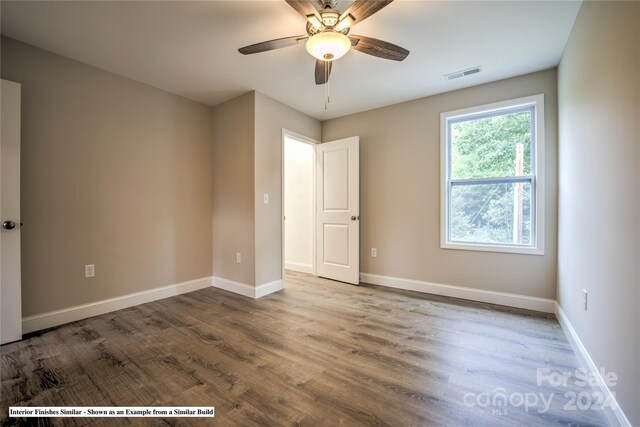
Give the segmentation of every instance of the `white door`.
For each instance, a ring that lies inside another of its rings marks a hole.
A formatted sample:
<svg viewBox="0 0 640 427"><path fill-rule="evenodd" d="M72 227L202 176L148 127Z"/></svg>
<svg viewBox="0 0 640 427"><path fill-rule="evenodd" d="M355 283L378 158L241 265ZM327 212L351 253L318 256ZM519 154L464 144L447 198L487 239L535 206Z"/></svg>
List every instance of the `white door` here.
<svg viewBox="0 0 640 427"><path fill-rule="evenodd" d="M0 344L20 340L22 336L21 281L20 238L20 85L16 83L2 80L0 90L1 105L0 164L0 220L2 224L0 231Z"/></svg>
<svg viewBox="0 0 640 427"><path fill-rule="evenodd" d="M322 277L355 284L359 284L359 136L343 139L317 145L317 274Z"/></svg>

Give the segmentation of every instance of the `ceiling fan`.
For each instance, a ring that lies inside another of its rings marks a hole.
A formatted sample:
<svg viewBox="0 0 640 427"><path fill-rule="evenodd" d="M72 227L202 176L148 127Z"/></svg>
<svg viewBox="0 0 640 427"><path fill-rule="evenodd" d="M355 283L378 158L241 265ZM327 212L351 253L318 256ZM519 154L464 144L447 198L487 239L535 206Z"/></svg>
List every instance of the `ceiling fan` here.
<svg viewBox="0 0 640 427"><path fill-rule="evenodd" d="M285 0L289 5L307 20L306 29L307 35L294 36L276 39L254 44L240 48L239 52L245 55L278 49L295 45L302 41L306 40L306 49L316 59L315 72L315 80L318 85L328 82L333 62L343 56L352 48L363 53L390 60L401 61L408 57L409 51L401 47L388 42L364 36L354 35L348 35L352 26L364 20L389 4L394 0L355 0L343 14L335 9L338 0L317 0L322 8L319 12L309 0Z"/></svg>

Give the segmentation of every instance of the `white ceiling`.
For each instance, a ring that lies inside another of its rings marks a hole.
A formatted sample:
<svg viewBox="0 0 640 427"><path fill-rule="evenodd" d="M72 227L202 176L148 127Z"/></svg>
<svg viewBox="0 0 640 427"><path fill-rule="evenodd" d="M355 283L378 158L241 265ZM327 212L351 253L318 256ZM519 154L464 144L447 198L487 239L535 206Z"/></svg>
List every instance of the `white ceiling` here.
<svg viewBox="0 0 640 427"><path fill-rule="evenodd" d="M70 1L1 1L1 30L4 35L188 98L210 105L216 105L251 90L256 90L321 120L549 68L557 65L580 6L580 1L396 1L362 23L355 25L351 32L385 40L407 48L412 52L404 62L388 61L353 51L334 63L330 81L331 104L324 110L324 87L314 84L314 59L307 53L303 44L274 51L245 56L236 52L239 47L266 40L305 33L305 20L282 0L244 1ZM444 80L444 74L481 65L482 73L451 81ZM340 0L338 8L343 11L352 2Z"/></svg>

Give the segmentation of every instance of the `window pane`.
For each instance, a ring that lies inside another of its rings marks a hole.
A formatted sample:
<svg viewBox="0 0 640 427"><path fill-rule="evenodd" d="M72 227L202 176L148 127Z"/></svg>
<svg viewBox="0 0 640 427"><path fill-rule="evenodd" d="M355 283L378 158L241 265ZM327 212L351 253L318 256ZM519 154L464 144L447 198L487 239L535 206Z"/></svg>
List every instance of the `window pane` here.
<svg viewBox="0 0 640 427"><path fill-rule="evenodd" d="M531 175L531 124L532 110L518 112L451 123L450 128L451 148L451 179L457 179L497 177Z"/></svg>
<svg viewBox="0 0 640 427"><path fill-rule="evenodd" d="M480 184L466 185L453 185L451 190L450 219L450 241L457 242L523 245L531 245L531 182L523 183Z"/></svg>

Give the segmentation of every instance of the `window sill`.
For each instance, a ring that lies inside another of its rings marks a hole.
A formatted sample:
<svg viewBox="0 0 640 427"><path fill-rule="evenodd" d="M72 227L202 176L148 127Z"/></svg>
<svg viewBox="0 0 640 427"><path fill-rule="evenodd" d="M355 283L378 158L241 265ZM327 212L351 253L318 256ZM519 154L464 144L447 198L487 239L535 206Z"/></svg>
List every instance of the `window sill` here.
<svg viewBox="0 0 640 427"><path fill-rule="evenodd" d="M544 249L540 247L524 247L501 245L482 245L476 244L454 243L441 243L440 247L443 249L464 250L469 251L494 252L503 253L533 255L544 255Z"/></svg>

